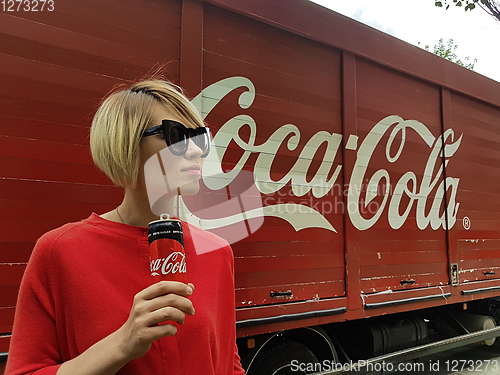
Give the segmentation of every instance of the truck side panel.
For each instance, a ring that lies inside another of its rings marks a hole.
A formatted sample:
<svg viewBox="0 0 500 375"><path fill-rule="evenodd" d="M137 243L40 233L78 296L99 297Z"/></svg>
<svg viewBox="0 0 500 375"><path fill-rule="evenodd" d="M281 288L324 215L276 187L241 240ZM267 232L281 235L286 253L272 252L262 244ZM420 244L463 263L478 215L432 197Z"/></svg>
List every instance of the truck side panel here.
<svg viewBox="0 0 500 375"><path fill-rule="evenodd" d="M207 123L218 130L229 120L241 114L249 115L256 124L255 145L264 144L275 132L286 124L292 124L300 129L296 148L292 151L282 143L272 163L264 165L272 181L279 181L294 173L303 173L294 168L306 142L315 134L323 129L328 129L328 133L341 133L340 53L335 50L247 18L206 5L204 9L204 84L208 86L224 77L240 76L249 77L255 87L256 97L250 109L244 111L236 105L237 95L229 95L222 99L206 118ZM313 196L307 180L311 180L320 166L324 153L325 146L312 155L311 167L303 171L307 179L295 184L295 188L302 189L299 198L292 191L292 186L287 182L278 192L268 193L262 203L267 206L302 202L307 207L313 199L318 206L324 205L329 211L326 215L338 231L338 235L315 229L307 229L297 232L281 219L266 216L264 226L243 241L234 244L237 287L236 291L237 307L295 300L344 296L344 262L342 229L343 211L334 207L333 200L342 203L342 192L333 190L321 200ZM232 169L244 152L234 144L230 145L222 160L228 170ZM246 163L244 170L252 172L258 167L261 154L253 153ZM271 298L269 293L290 290L293 294L288 298ZM331 162L334 166L343 164L339 151ZM248 127L243 126L239 129L246 137L250 136ZM224 236L227 229L223 228L220 234Z"/></svg>
<svg viewBox="0 0 500 375"><path fill-rule="evenodd" d="M464 134L467 138L463 145L464 149L463 153L457 155L457 162L448 167L450 174L465 176L460 180L459 192L461 199L460 209L462 221L452 228L450 246L456 247L460 283L466 283L481 280L487 280L498 279L500 274L499 270L500 240L499 232L500 226L499 208L500 178L498 161L500 156L499 138L500 108L472 100L462 95L451 93L451 117L452 127L457 134Z"/></svg>
<svg viewBox="0 0 500 375"><path fill-rule="evenodd" d="M369 204L363 219L368 220L383 211L379 220L368 229L359 231L358 244L361 261L361 293L368 293L448 284L446 234L442 225L433 230L426 217L443 216L444 200L435 205L434 197L440 195L443 167L441 158L429 160L435 143L428 145L418 132L419 128L409 128L393 134L389 128L375 148L362 183L368 189L377 189L377 196ZM396 115L405 120L417 120L435 137L442 133L439 87L359 59L356 64L357 135L362 141L370 133L378 122L390 115ZM369 186L371 178L375 171L387 171L388 179L376 186ZM403 182L412 193L420 194L420 199L415 199L406 191L397 189ZM427 178L433 180L437 177L437 181L424 196ZM387 192L389 196L384 204L384 197ZM391 144L391 136L396 137Z"/></svg>

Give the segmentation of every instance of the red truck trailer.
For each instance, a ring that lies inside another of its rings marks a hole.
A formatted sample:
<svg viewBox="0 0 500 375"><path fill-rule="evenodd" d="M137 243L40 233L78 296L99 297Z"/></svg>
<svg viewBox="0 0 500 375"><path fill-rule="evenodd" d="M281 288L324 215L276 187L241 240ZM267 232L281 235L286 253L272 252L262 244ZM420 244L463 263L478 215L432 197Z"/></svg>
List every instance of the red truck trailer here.
<svg viewBox="0 0 500 375"><path fill-rule="evenodd" d="M88 145L89 123L100 100L114 85L136 79L162 65L171 80L181 85L197 105L215 135L211 169L204 173L201 197L183 202L185 218L230 240L235 256L236 310L239 351L248 374L279 374L324 371L326 363L350 363L354 360L401 361L451 347L494 338L500 333L494 326L500 287L500 86L499 83L305 0L158 0L63 1L49 0L42 2L2 1L0 16L0 223L0 361L7 358L19 283L36 239L48 230L116 207L124 194L93 166ZM239 213L220 204L238 198ZM298 367L308 362L323 365L305 370ZM456 332L452 341L446 337L444 326Z"/></svg>

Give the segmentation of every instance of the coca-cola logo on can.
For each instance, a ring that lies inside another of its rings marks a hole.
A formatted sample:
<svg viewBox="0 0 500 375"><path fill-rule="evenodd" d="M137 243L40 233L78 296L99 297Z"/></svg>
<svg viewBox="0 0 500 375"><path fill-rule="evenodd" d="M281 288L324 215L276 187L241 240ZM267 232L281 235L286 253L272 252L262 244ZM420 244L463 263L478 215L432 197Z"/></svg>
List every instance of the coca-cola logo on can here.
<svg viewBox="0 0 500 375"><path fill-rule="evenodd" d="M151 259L150 262L151 276L160 276L160 272L163 275L181 273L186 273L186 269L185 254L181 252L172 252L167 258Z"/></svg>

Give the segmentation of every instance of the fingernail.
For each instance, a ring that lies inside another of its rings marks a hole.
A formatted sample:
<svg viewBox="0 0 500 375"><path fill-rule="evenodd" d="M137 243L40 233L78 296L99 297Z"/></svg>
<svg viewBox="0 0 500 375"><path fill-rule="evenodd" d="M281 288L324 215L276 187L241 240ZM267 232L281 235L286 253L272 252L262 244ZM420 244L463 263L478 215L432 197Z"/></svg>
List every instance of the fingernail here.
<svg viewBox="0 0 500 375"><path fill-rule="evenodd" d="M187 288L187 292L188 294L192 294L193 293L193 289L189 286Z"/></svg>

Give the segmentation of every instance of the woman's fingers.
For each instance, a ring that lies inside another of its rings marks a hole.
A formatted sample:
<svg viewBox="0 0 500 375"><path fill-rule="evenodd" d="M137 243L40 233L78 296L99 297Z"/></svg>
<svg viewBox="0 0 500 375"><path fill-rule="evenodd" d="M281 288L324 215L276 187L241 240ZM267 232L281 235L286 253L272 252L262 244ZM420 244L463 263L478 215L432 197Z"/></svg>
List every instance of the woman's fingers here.
<svg viewBox="0 0 500 375"><path fill-rule="evenodd" d="M139 313L149 313L167 307L173 307L189 315L194 315L195 311L191 301L187 298L193 293L194 288L194 284L185 284L178 282L166 281L162 281L151 286L138 293L135 297L134 306Z"/></svg>
<svg viewBox="0 0 500 375"><path fill-rule="evenodd" d="M188 297L193 293L194 285L171 281L161 281L149 287L138 293L135 297L133 309L137 317L142 316L143 324L150 327L166 321L173 321L183 325L185 318L185 314L194 315L195 311L192 303Z"/></svg>
<svg viewBox="0 0 500 375"><path fill-rule="evenodd" d="M190 296L194 290L194 285L190 283L186 284L180 282L172 281L161 281L150 286L137 294L137 296L146 300L150 300L162 295L165 295L171 293L186 297Z"/></svg>
<svg viewBox="0 0 500 375"><path fill-rule="evenodd" d="M145 307L149 312L153 312L166 307L169 306L173 307L189 315L194 315L195 311L192 302L188 298L171 293L169 294L160 296L155 298L151 300L145 301L146 306Z"/></svg>
<svg viewBox="0 0 500 375"><path fill-rule="evenodd" d="M186 314L174 306L167 306L152 312L148 315L144 325L150 326L150 327L161 323L168 322L175 322L180 325L184 324Z"/></svg>
<svg viewBox="0 0 500 375"><path fill-rule="evenodd" d="M157 325L148 328L148 338L147 338L151 343L156 340L162 338L175 335L177 332L177 328L175 325L166 323L168 324Z"/></svg>

